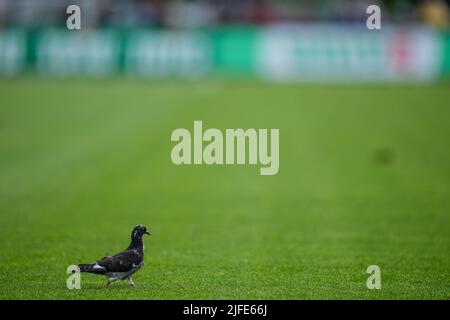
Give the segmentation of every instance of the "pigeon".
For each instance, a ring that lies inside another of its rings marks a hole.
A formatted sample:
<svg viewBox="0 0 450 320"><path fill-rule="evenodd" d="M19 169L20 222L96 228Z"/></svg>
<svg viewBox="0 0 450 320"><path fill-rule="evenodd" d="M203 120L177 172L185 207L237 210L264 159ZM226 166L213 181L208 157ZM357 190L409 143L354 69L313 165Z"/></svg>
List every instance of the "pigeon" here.
<svg viewBox="0 0 450 320"><path fill-rule="evenodd" d="M125 250L112 256L105 257L93 264L79 264L78 267L80 272L86 272L106 276L107 280L107 283L105 287L107 287L113 282L119 280L126 280L131 287L135 285L131 277L131 276L143 266L144 262L144 245L142 237L146 234L150 235L147 229L144 225L138 225L133 228L131 235L131 243Z"/></svg>

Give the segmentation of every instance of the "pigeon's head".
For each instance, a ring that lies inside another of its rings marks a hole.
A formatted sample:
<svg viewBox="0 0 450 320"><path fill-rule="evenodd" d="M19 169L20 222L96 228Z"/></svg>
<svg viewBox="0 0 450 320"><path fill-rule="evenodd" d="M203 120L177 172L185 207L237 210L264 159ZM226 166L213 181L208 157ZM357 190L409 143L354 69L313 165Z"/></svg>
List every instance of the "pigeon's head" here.
<svg viewBox="0 0 450 320"><path fill-rule="evenodd" d="M133 229L132 234L132 238L140 238L145 234L150 235L150 234L147 229L144 225L138 225Z"/></svg>

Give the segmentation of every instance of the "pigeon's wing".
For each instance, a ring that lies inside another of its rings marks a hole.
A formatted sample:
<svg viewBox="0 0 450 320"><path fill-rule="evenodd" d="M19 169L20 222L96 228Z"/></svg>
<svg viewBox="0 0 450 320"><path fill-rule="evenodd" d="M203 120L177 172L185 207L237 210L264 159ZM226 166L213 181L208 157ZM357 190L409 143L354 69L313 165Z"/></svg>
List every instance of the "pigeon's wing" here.
<svg viewBox="0 0 450 320"><path fill-rule="evenodd" d="M106 269L107 272L126 272L139 265L142 260L142 258L136 251L132 250L128 250L109 257L105 257L97 262L98 265Z"/></svg>

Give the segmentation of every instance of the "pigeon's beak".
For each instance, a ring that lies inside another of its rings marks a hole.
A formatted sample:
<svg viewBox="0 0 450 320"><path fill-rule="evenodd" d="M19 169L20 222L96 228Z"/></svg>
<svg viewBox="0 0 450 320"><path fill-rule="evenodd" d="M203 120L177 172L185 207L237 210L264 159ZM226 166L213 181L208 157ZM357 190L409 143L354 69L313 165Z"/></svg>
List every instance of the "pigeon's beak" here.
<svg viewBox="0 0 450 320"><path fill-rule="evenodd" d="M146 231L145 234L150 235L151 235L150 232Z"/></svg>

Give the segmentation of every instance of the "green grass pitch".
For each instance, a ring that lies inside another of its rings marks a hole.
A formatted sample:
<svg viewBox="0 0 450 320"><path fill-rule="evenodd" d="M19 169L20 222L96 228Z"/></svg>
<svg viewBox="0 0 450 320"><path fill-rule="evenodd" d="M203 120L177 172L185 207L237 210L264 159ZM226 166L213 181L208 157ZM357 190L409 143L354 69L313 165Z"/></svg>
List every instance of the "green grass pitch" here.
<svg viewBox="0 0 450 320"><path fill-rule="evenodd" d="M449 299L450 290L450 90L448 85L344 86L286 85L247 81L216 80L191 82L118 79L96 81L21 78L0 80L0 299L276 299ZM280 172L274 176L259 176L259 166L176 166L170 161L171 133L175 128L192 128L193 120L202 120L205 128L280 128ZM105 278L82 273L81 290L67 290L66 269L70 264L87 263L124 249L128 244L132 226L145 223L153 235L145 239L146 249L145 265L134 277L137 287L131 288L123 281L103 290ZM381 267L382 290L368 290L366 268L373 264Z"/></svg>

